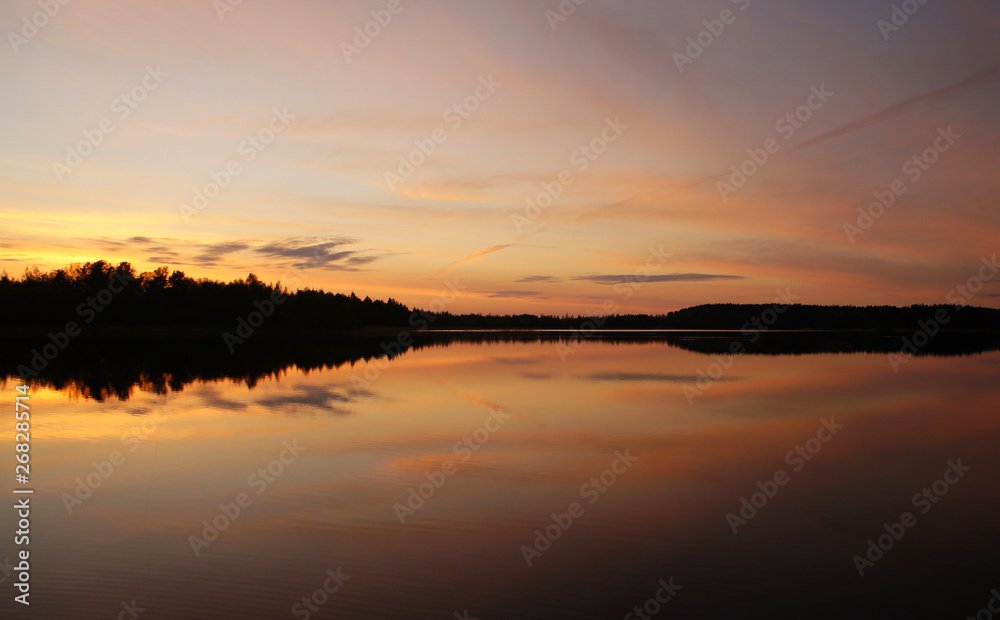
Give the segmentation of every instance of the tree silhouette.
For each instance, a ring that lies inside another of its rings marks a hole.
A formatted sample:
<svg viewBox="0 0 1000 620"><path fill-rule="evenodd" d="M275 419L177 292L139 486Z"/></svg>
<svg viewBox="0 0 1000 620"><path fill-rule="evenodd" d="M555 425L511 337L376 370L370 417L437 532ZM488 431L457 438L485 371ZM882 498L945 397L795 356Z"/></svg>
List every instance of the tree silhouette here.
<svg viewBox="0 0 1000 620"><path fill-rule="evenodd" d="M255 303L280 298L280 305L267 320L266 329L355 329L367 326L396 326L421 331L427 327L435 329L563 329L571 330L714 329L736 330L754 329L753 322L772 313L776 318L768 329L798 330L809 329L912 331L933 320L941 330L995 330L1000 328L1000 309L941 305L883 306L847 306L789 305L776 314L772 304L706 304L657 315L612 315L603 317L514 314L500 315L437 313L411 309L391 297L385 301L306 288L291 293L278 283L266 283L253 273L228 283L204 278L196 280L164 266L138 275L130 262L113 264L100 260L45 272L29 267L20 279L0 275L0 326L54 326L86 316L102 327L124 326L153 327L232 328L237 320L255 310ZM100 310L80 308L96 298ZM948 318L944 323L934 319L942 313Z"/></svg>

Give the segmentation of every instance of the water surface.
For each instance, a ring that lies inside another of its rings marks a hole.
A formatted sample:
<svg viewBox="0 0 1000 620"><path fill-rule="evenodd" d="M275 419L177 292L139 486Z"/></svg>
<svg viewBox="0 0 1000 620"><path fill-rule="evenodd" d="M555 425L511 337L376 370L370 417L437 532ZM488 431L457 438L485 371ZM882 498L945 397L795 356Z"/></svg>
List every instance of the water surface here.
<svg viewBox="0 0 1000 620"><path fill-rule="evenodd" d="M32 385L32 603L29 614L11 602L10 578L5 575L3 617L112 619L134 600L142 618L453 618L455 612L477 618L620 618L662 593L660 581L680 586L669 603L649 605L657 618L960 618L983 609L1000 583L996 521L1000 434L1000 353L912 358L896 374L883 353L717 356L693 350L724 337L714 334L687 348L659 340L583 341L568 352L552 341L443 341L393 357L347 357L334 364L280 365L265 375L241 372L209 379L146 374L109 394L74 379ZM854 559L906 511L917 520L862 577ZM788 481L734 533L732 515L781 469ZM939 480L958 458L969 470L923 513L912 497ZM117 450L124 461L79 503L76 488ZM338 572L350 578L315 611L297 605ZM203 521L217 519L227 528L205 546L190 537L207 538ZM249 502L234 520L218 515L242 493ZM0 398L13 404L17 380L7 379ZM579 504L568 530L553 525L553 514L564 523L573 504ZM13 511L3 511L0 527L14 531ZM700 372L720 376L694 392ZM425 499L403 508L424 482ZM559 537L535 545L545 528Z"/></svg>

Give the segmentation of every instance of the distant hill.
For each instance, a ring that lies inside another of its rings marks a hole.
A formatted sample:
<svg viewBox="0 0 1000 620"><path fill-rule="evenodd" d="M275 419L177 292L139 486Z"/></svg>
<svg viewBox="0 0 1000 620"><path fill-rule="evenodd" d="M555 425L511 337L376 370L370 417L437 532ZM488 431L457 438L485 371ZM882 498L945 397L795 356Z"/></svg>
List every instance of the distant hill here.
<svg viewBox="0 0 1000 620"><path fill-rule="evenodd" d="M942 330L1000 330L1000 310L987 308L945 305L877 306L831 306L794 304L776 309L773 304L705 304L659 315L612 315L603 317L514 315L438 314L433 324L434 329L522 329L631 330L654 329L760 331L769 330L808 330L813 329L844 330L914 331L920 323L934 321Z"/></svg>
<svg viewBox="0 0 1000 620"><path fill-rule="evenodd" d="M831 306L794 304L786 307L784 312L779 313L771 328L796 330L809 329L832 329L907 330L916 328L919 321L929 321L944 313L943 329L1000 329L1000 310L988 308L941 305L881 306ZM664 324L676 329L744 329L749 322L749 329L753 329L755 320L766 325L774 306L770 304L709 304L690 307L669 313L663 318Z"/></svg>

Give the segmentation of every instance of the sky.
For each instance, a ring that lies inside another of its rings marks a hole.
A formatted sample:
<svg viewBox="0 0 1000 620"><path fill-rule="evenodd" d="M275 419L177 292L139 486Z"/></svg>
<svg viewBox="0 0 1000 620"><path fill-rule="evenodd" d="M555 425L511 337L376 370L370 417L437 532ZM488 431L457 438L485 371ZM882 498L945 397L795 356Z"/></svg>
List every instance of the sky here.
<svg viewBox="0 0 1000 620"><path fill-rule="evenodd" d="M165 265L194 277L234 280L253 272L263 279L427 306L438 299L454 312L536 313L663 312L703 303L769 303L782 291L806 304L942 304L951 290L974 279L973 305L1000 307L1000 277L984 265L996 255L1000 221L1000 114L1000 3L962 0L715 1L485 0L293 0L288 2L177 0L167 3L55 0L9 0L0 6L0 267L14 277L33 265L45 270L93 260L129 261L141 272Z"/></svg>

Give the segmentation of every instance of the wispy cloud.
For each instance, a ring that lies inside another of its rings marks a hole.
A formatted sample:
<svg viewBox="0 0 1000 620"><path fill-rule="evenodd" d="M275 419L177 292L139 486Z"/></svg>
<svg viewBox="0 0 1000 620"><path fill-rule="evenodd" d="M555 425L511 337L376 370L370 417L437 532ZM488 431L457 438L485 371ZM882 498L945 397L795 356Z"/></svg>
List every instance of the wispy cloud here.
<svg viewBox="0 0 1000 620"><path fill-rule="evenodd" d="M700 380L698 375L648 373L612 372L599 372L580 376L578 378L591 381L634 382L657 382L680 383L690 383ZM732 381L736 378L728 377L723 377L717 380L728 381Z"/></svg>
<svg viewBox="0 0 1000 620"><path fill-rule="evenodd" d="M553 276L535 275L531 276L526 276L515 281L518 283L553 283L562 281L561 279Z"/></svg>
<svg viewBox="0 0 1000 620"><path fill-rule="evenodd" d="M446 272L459 264L467 262L488 254L512 247L517 244L506 244L502 245L492 246L479 251L451 263L434 274L436 277Z"/></svg>
<svg viewBox="0 0 1000 620"><path fill-rule="evenodd" d="M202 268L223 267L254 268L255 257L266 257L270 259L289 259L295 267L343 271L361 271L361 267L375 262L388 253L365 250L348 249L344 247L358 242L354 239L346 236L328 237L294 237L276 240L261 244L252 240L211 243L206 244L170 238L158 238L143 236L134 236L125 240L99 238L92 241L108 249L120 252L134 251L146 254L146 261L172 266L195 265ZM242 252L246 253L237 265L233 265L233 257Z"/></svg>
<svg viewBox="0 0 1000 620"><path fill-rule="evenodd" d="M548 297L544 294L538 291L522 290L506 290L504 291L497 291L488 293L486 297L493 298L536 298L543 299Z"/></svg>
<svg viewBox="0 0 1000 620"><path fill-rule="evenodd" d="M521 377L534 380L549 380L553 378L553 375L550 373L533 373L525 372L523 373L518 373Z"/></svg>
<svg viewBox="0 0 1000 620"><path fill-rule="evenodd" d="M837 128L800 144L789 150L789 153L797 151L858 130L890 120L916 110L919 104L958 94L1000 76L1000 64L995 64L967 78L947 86L914 96L873 113L860 119Z"/></svg>
<svg viewBox="0 0 1000 620"><path fill-rule="evenodd" d="M274 242L255 248L253 252L271 257L296 259L293 265L299 268L318 268L349 271L357 270L358 266L367 264L377 260L378 256L368 255L359 255L357 251L338 249L343 246L355 243L355 240L345 237L338 238L291 238Z"/></svg>
<svg viewBox="0 0 1000 620"><path fill-rule="evenodd" d="M232 243L223 243L211 244L201 247L201 253L192 258L193 262L197 263L203 266L214 266L223 258L229 254L249 249L251 246L244 242L234 242Z"/></svg>
<svg viewBox="0 0 1000 620"><path fill-rule="evenodd" d="M746 276L717 274L683 273L644 276L628 275L588 275L571 277L572 280L585 281L602 284L662 282L702 282L720 280L736 280L745 279Z"/></svg>

